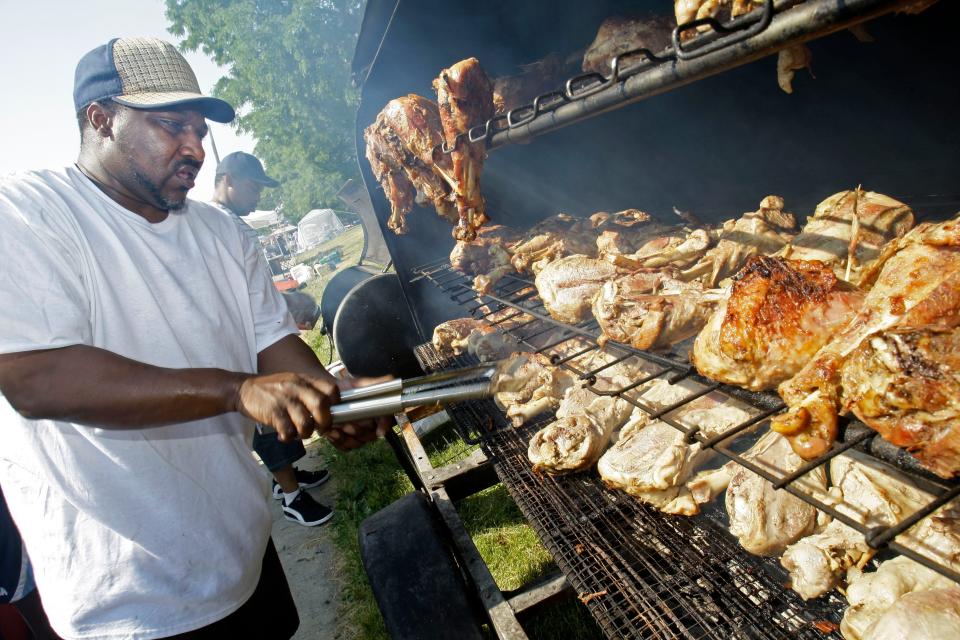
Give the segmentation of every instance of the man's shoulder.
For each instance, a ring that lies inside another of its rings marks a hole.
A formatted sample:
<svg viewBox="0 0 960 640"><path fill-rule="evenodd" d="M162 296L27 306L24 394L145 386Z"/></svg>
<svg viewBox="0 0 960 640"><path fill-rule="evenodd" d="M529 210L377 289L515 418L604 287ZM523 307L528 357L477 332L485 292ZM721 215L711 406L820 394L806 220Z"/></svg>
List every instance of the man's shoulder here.
<svg viewBox="0 0 960 640"><path fill-rule="evenodd" d="M73 188L72 181L67 169L54 170L50 169L43 170L20 171L0 176L0 192L8 197L48 195L53 196L65 188Z"/></svg>
<svg viewBox="0 0 960 640"><path fill-rule="evenodd" d="M26 171L0 176L0 214L6 218L12 217L37 225L43 220L60 220L69 209L68 200L72 201L72 196L78 194L79 190L74 178L66 168L62 170L48 170Z"/></svg>

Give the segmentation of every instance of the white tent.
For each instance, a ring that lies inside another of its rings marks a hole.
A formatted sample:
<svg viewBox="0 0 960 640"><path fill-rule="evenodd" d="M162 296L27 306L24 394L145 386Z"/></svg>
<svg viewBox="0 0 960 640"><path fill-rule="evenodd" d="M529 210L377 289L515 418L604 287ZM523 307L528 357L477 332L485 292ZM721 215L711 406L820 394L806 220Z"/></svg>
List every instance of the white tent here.
<svg viewBox="0 0 960 640"><path fill-rule="evenodd" d="M298 225L298 244L301 252L326 241L342 232L344 227L342 223L332 209L315 209L306 214L300 221Z"/></svg>
<svg viewBox="0 0 960 640"><path fill-rule="evenodd" d="M279 220L279 214L275 211L259 211L259 210L242 217L245 222L254 229L258 229L276 224Z"/></svg>

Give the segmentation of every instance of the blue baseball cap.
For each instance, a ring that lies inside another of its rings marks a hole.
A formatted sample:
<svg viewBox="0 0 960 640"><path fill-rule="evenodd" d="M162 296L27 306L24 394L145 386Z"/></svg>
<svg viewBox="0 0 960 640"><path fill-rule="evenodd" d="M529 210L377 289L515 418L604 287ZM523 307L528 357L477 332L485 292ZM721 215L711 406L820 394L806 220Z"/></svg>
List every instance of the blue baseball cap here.
<svg viewBox="0 0 960 640"><path fill-rule="evenodd" d="M229 175L234 178L246 178L256 183L269 187L277 187L280 183L276 180L267 176L261 162L253 155L243 152L234 152L222 158L216 169L216 176Z"/></svg>
<svg viewBox="0 0 960 640"><path fill-rule="evenodd" d="M233 120L235 113L231 105L224 100L202 95L194 73L187 62L172 44L157 38L147 37L114 38L85 54L78 63L75 74L74 99L75 110L79 111L93 102L109 98L120 104L137 109L151 109L178 106L192 106L210 120L225 123Z"/></svg>

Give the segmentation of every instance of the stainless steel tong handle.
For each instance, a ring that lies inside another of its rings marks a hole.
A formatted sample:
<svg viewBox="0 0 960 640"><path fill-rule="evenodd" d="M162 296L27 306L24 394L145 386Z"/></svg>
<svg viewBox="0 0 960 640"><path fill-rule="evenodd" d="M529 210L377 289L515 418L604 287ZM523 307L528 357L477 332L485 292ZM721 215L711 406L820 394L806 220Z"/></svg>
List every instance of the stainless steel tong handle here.
<svg viewBox="0 0 960 640"><path fill-rule="evenodd" d="M482 377L490 378L498 363L494 362L460 369L449 370L414 378L392 380L360 388L349 389L340 392L341 404L367 398L402 392L409 392L414 393L428 390L437 385L451 382L458 379L471 380Z"/></svg>
<svg viewBox="0 0 960 640"><path fill-rule="evenodd" d="M489 397L492 392L492 382L487 380L456 386L409 393L404 392L351 400L331 406L330 411L334 424L349 422L397 413L408 407L441 403L459 402Z"/></svg>

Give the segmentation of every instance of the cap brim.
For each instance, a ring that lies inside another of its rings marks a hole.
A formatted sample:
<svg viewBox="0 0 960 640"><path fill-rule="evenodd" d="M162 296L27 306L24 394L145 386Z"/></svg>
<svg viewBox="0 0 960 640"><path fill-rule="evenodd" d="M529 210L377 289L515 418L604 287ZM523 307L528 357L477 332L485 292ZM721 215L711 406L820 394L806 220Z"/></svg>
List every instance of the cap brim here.
<svg viewBox="0 0 960 640"><path fill-rule="evenodd" d="M250 178L253 182L272 188L279 186L280 183L276 180L265 176L261 178Z"/></svg>
<svg viewBox="0 0 960 640"><path fill-rule="evenodd" d="M111 98L118 103L136 109L154 109L171 107L194 106L207 118L216 122L225 123L231 122L235 117L235 112L232 106L224 100L188 92L157 92L118 96Z"/></svg>

